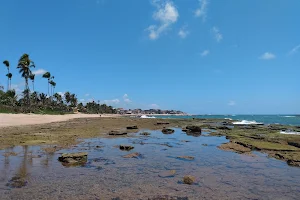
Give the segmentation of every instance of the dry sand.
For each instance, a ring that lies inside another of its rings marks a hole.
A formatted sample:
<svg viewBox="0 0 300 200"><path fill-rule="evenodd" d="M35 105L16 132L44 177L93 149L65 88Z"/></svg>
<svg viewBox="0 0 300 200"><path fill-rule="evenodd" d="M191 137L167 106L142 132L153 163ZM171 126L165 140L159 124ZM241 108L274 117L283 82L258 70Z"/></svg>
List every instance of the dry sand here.
<svg viewBox="0 0 300 200"><path fill-rule="evenodd" d="M98 114L76 114L56 115L49 115L29 114L0 114L0 127L16 126L25 125L43 124L47 123L63 121L67 121L71 119L82 118L94 118L98 117L99 119L100 115ZM110 114L102 114L101 117L117 117L120 115Z"/></svg>

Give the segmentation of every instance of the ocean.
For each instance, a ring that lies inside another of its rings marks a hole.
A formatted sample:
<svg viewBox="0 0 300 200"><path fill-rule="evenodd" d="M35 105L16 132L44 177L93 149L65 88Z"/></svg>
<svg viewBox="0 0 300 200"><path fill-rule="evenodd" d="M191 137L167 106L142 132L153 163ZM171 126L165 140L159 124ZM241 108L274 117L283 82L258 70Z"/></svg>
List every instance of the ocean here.
<svg viewBox="0 0 300 200"><path fill-rule="evenodd" d="M183 116L175 116L171 115L169 116L154 116L157 118L197 118L216 119L229 119L241 121L243 120L247 123L248 122L255 122L267 124L278 124L289 125L300 126L300 115L203 115Z"/></svg>

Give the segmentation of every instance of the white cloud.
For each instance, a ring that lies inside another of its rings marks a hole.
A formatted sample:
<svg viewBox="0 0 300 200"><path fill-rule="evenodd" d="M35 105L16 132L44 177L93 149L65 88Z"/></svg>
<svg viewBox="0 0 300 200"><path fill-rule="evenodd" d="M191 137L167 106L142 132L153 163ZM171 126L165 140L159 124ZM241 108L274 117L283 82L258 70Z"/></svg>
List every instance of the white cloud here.
<svg viewBox="0 0 300 200"><path fill-rule="evenodd" d="M85 101L85 99L81 99L78 101L84 103Z"/></svg>
<svg viewBox="0 0 300 200"><path fill-rule="evenodd" d="M151 104L149 105L150 109L159 109L159 105L155 104Z"/></svg>
<svg viewBox="0 0 300 200"><path fill-rule="evenodd" d="M104 100L103 102L108 105L110 105L119 104L120 102L120 100L118 99L113 99L111 100Z"/></svg>
<svg viewBox="0 0 300 200"><path fill-rule="evenodd" d="M200 7L195 11L195 16L198 17L202 18L203 21L205 21L207 17L207 12L208 0L199 0Z"/></svg>
<svg viewBox="0 0 300 200"><path fill-rule="evenodd" d="M171 25L177 22L179 15L177 8L175 7L173 2L171 1L160 3L156 0L153 0L153 4L156 8L156 10L153 14L153 19L159 22L159 25L151 25L145 30L149 31L149 37L151 40L155 40L159 38L162 33L166 32Z"/></svg>
<svg viewBox="0 0 300 200"><path fill-rule="evenodd" d="M59 95L64 96L65 92L57 92Z"/></svg>
<svg viewBox="0 0 300 200"><path fill-rule="evenodd" d="M275 55L269 52L267 52L265 53L259 57L260 59L267 60L275 59L277 57Z"/></svg>
<svg viewBox="0 0 300 200"><path fill-rule="evenodd" d="M300 45L299 45L295 47L289 52L289 56L290 55L297 53L300 48Z"/></svg>
<svg viewBox="0 0 300 200"><path fill-rule="evenodd" d="M11 84L11 89L16 91L17 94L19 94L24 91L25 87L24 89L24 83L21 83L17 84Z"/></svg>
<svg viewBox="0 0 300 200"><path fill-rule="evenodd" d="M184 39L185 38L186 38L189 33L189 31L185 29L187 29L187 26L183 26L179 31L178 34L180 37Z"/></svg>
<svg viewBox="0 0 300 200"><path fill-rule="evenodd" d="M38 75L42 75L47 72L47 71L43 69L40 69L32 71L33 74Z"/></svg>
<svg viewBox="0 0 300 200"><path fill-rule="evenodd" d="M88 94L85 94L86 97L90 96L90 94L86 93Z"/></svg>
<svg viewBox="0 0 300 200"><path fill-rule="evenodd" d="M128 94L124 94L123 97L124 102L127 103L131 103L132 102L129 98Z"/></svg>
<svg viewBox="0 0 300 200"><path fill-rule="evenodd" d="M223 39L223 35L221 34L219 29L217 28L219 27L214 26L212 29L212 31L217 42L219 42Z"/></svg>
<svg viewBox="0 0 300 200"><path fill-rule="evenodd" d="M210 52L209 50L204 50L201 54L202 58L203 57L207 56Z"/></svg>
<svg viewBox="0 0 300 200"><path fill-rule="evenodd" d="M236 104L236 102L231 100L232 101L229 101L228 105L231 106L235 106Z"/></svg>

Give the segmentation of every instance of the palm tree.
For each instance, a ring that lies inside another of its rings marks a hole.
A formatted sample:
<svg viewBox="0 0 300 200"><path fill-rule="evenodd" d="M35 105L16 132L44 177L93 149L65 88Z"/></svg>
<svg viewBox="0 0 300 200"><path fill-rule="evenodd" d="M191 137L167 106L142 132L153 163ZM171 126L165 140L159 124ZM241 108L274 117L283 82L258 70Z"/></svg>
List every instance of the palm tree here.
<svg viewBox="0 0 300 200"><path fill-rule="evenodd" d="M9 73L5 75L8 77L8 86L7 91L11 89L11 83L12 73Z"/></svg>
<svg viewBox="0 0 300 200"><path fill-rule="evenodd" d="M44 73L42 77L48 79L48 96L50 96L49 91L49 86L51 74L50 72L45 72L47 73Z"/></svg>
<svg viewBox="0 0 300 200"><path fill-rule="evenodd" d="M9 69L10 66L9 61L5 60L4 62L3 60L3 64L7 67L8 73L6 76L8 77L7 92L9 89L9 82L10 78L9 78L8 74L10 74Z"/></svg>
<svg viewBox="0 0 300 200"><path fill-rule="evenodd" d="M66 92L64 95L66 104L68 105L69 104L71 100L71 96L70 92Z"/></svg>
<svg viewBox="0 0 300 200"><path fill-rule="evenodd" d="M29 78L32 82L33 90L34 92L34 86L35 74L31 74L30 73Z"/></svg>
<svg viewBox="0 0 300 200"><path fill-rule="evenodd" d="M34 62L31 60L30 59L28 54L23 54L19 60L17 68L19 69L19 73L21 73L21 75L25 80L25 90L23 91L26 91L26 98L28 102L26 103L29 103L29 92L28 81L29 77L32 73L30 69L31 67L35 67Z"/></svg>

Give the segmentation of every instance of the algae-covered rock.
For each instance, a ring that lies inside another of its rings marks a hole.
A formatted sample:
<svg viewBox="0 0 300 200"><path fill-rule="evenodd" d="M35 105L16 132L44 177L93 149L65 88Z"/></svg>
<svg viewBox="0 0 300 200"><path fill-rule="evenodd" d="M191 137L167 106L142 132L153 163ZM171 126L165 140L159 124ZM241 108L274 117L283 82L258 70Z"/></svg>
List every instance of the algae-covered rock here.
<svg viewBox="0 0 300 200"><path fill-rule="evenodd" d="M187 175L183 177L183 183L185 184L189 184L190 185L194 183L195 183L195 177L194 177L190 175Z"/></svg>
<svg viewBox="0 0 300 200"><path fill-rule="evenodd" d="M168 129L166 128L162 130L162 133L165 134L173 134L175 131L172 129Z"/></svg>
<svg viewBox="0 0 300 200"><path fill-rule="evenodd" d="M61 162L66 165L72 165L83 164L87 162L87 157L88 153L86 152L80 152L78 153L64 153L57 159Z"/></svg>

